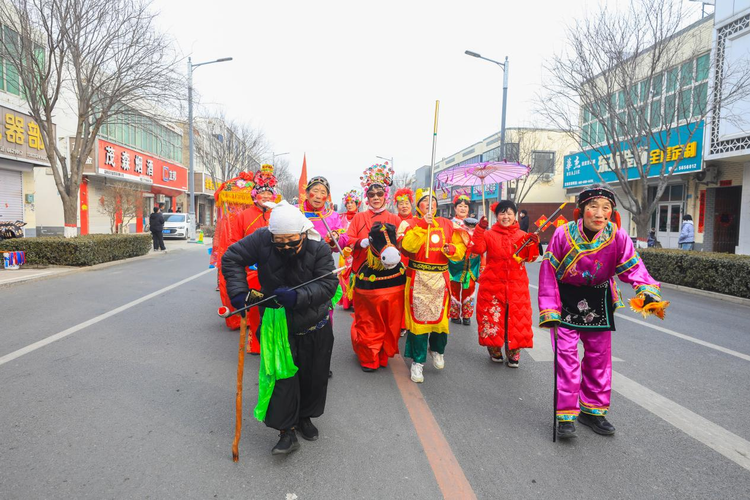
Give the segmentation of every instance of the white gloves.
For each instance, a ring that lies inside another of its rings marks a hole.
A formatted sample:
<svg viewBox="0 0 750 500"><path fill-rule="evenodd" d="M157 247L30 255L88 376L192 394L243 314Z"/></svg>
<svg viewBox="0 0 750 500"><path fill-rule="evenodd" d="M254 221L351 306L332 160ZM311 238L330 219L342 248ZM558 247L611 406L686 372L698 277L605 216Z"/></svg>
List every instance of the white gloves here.
<svg viewBox="0 0 750 500"><path fill-rule="evenodd" d="M367 238L360 240L360 244L361 248L366 249L369 247L370 243L368 238Z"/></svg>

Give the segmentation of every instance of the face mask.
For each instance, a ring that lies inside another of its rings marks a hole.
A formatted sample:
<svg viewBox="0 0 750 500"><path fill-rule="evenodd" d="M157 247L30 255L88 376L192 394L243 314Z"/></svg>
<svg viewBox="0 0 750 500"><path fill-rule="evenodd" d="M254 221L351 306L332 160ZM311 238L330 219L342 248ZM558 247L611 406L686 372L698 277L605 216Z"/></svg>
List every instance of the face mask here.
<svg viewBox="0 0 750 500"><path fill-rule="evenodd" d="M275 247L276 251L280 253L283 257L288 258L293 256L297 254L298 249L302 243L302 238L295 241L282 243L272 242L273 246Z"/></svg>

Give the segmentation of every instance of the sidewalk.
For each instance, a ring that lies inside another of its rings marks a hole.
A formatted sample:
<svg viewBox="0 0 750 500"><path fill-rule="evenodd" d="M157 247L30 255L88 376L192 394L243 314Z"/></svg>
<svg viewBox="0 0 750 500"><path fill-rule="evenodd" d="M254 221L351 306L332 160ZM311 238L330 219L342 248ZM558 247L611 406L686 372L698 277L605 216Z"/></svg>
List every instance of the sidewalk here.
<svg viewBox="0 0 750 500"><path fill-rule="evenodd" d="M80 267L66 266L52 266L40 268L26 267L16 270L6 270L2 268L0 263L0 287L40 279L46 279L74 273L93 270L100 269L140 259L155 258L168 255L172 252L191 251L205 251L208 258L207 249L212 247L212 238L206 238L203 244L199 244L189 243L183 240L165 240L166 252L150 250L147 254L142 256L108 262L91 266Z"/></svg>

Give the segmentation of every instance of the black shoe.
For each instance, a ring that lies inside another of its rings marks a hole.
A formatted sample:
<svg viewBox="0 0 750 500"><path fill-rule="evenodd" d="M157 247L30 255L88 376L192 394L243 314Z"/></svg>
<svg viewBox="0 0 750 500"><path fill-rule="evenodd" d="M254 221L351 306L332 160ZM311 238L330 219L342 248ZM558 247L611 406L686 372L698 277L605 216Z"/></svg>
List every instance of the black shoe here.
<svg viewBox="0 0 750 500"><path fill-rule="evenodd" d="M612 435L616 432L614 426L609 422L608 422L604 416L597 416L581 412L577 418L580 423L589 427L596 433L602 435Z"/></svg>
<svg viewBox="0 0 750 500"><path fill-rule="evenodd" d="M463 325L471 325L471 319L469 318L464 318L463 321Z"/></svg>
<svg viewBox="0 0 750 500"><path fill-rule="evenodd" d="M576 433L575 424L571 421L558 421L557 437L561 439L565 439L572 438L576 437Z"/></svg>
<svg viewBox="0 0 750 500"><path fill-rule="evenodd" d="M318 429L312 423L310 417L306 418L302 418L296 428L299 430L301 437L309 441L314 441L318 439L319 433Z"/></svg>
<svg viewBox="0 0 750 500"><path fill-rule="evenodd" d="M451 322L455 324L461 324L462 322L460 318L451 318Z"/></svg>
<svg viewBox="0 0 750 500"><path fill-rule="evenodd" d="M377 369L368 367L364 366L361 366L362 371L365 372L369 373L371 372L375 372L376 370Z"/></svg>
<svg viewBox="0 0 750 500"><path fill-rule="evenodd" d="M272 455L286 455L300 448L300 445L295 433L294 429L280 431L280 438L276 446L272 450Z"/></svg>

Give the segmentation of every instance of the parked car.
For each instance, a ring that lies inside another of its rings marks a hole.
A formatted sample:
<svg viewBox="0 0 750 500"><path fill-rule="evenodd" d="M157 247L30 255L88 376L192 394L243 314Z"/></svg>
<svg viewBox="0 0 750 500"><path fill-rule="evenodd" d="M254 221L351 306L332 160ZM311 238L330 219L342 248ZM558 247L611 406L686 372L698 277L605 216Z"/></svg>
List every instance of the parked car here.
<svg viewBox="0 0 750 500"><path fill-rule="evenodd" d="M166 212L162 214L164 219L164 225L163 234L164 238L179 238L187 240L189 237L190 215L185 213L178 213Z"/></svg>

